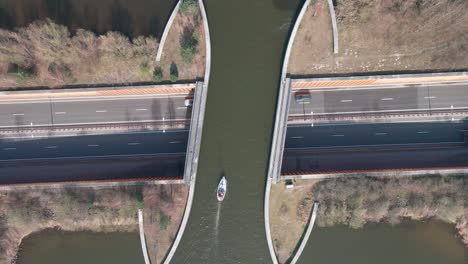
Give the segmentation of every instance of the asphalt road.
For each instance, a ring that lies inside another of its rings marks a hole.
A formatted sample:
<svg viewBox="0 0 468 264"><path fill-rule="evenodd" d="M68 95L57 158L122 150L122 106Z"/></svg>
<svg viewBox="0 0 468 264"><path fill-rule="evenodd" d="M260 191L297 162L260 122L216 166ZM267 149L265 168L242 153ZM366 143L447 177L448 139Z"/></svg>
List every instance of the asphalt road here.
<svg viewBox="0 0 468 264"><path fill-rule="evenodd" d="M291 99L289 115L309 115L312 113L366 112L369 111L384 111L397 110L432 109L437 108L450 109L452 105L455 107L468 107L468 84L448 84L396 87L389 87L385 88L381 87L358 87L347 89L331 90L316 90L310 89L294 90ZM298 93L310 93L310 100L304 103L296 101L295 96Z"/></svg>
<svg viewBox="0 0 468 264"><path fill-rule="evenodd" d="M5 140L0 140L0 184L23 183L99 180L124 180L142 178L182 178L184 169L188 135L188 131L179 131L141 133L67 137L40 139L33 139L17 141Z"/></svg>
<svg viewBox="0 0 468 264"><path fill-rule="evenodd" d="M453 142L463 142L464 138L462 129L466 128L466 124L459 122L450 122L442 123L431 122L427 123L403 123L369 124L336 125L326 126L288 126L286 136L285 149L323 148L325 147L348 146L382 145L383 144L405 144L428 143Z"/></svg>
<svg viewBox="0 0 468 264"><path fill-rule="evenodd" d="M63 124L88 123L116 122L152 120L190 119L191 112L191 108L184 105L184 101L188 95L171 95L173 96L133 97L99 98L76 99L72 100L55 99L51 101L45 100L30 101L26 100L8 101L0 101L0 127L5 126L19 126Z"/></svg>
<svg viewBox="0 0 468 264"><path fill-rule="evenodd" d="M6 140L0 140L0 161L20 159L43 159L73 157L127 155L150 154L157 154L164 156L177 153L185 155L188 137L188 131L184 130L177 130L165 132L148 132L128 134L117 134L86 136L61 137L55 138L31 139L18 141Z"/></svg>
<svg viewBox="0 0 468 264"><path fill-rule="evenodd" d="M366 149L361 147L354 149L346 149L340 148L316 151L304 150L286 150L283 158L282 175L293 173L333 173L346 172L360 170L366 171L373 170L398 169L435 169L468 166L468 146L461 144L440 144L439 146L429 145L408 145L404 147L392 148L372 148Z"/></svg>
<svg viewBox="0 0 468 264"><path fill-rule="evenodd" d="M6 161L0 162L0 184L37 183L64 182L76 181L115 180L149 179L164 178L182 178L184 169L185 159L185 154L180 154L167 157L151 156L142 156L138 155L129 157L85 158L77 160L71 159L41 160L15 161Z"/></svg>

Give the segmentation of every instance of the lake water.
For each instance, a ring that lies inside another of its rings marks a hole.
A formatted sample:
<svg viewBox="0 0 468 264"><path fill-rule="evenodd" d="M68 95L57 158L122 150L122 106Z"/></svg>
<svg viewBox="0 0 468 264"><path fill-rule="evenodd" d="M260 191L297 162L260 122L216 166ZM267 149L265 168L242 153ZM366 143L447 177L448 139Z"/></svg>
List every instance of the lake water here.
<svg viewBox="0 0 468 264"><path fill-rule="evenodd" d="M64 264L117 264L144 263L141 247L138 233L101 233L79 232L65 232L53 230L46 230L27 237L21 246L22 248L19 255L18 264Z"/></svg>
<svg viewBox="0 0 468 264"><path fill-rule="evenodd" d="M270 263L263 221L263 203L268 157L271 140L275 107L282 57L293 18L303 2L298 0L206 0L212 40L212 68L199 169L193 207L187 228L172 263ZM340 227L314 230L301 262L322 264L345 263L373 264L395 259L399 263L423 264L432 263L464 263L466 251L453 234L453 230L445 225L414 224L395 229L384 225L372 226L356 231ZM88 259L80 263L142 263L139 241L134 233L131 237L120 234L110 238L108 234L90 236L86 233L61 234L57 233L41 233L25 243L20 259L22 264L61 264L85 254ZM215 198L216 185L223 174L229 180L229 191L224 202L220 206ZM153 12L157 16L158 8L150 8L163 1L145 0L144 10L127 12L141 12L142 16ZM98 31L106 29L95 16L89 23L89 28L94 28ZM113 9L118 1L99 1L99 5L108 5L106 9ZM130 262L127 258L108 260L119 254L133 256ZM112 250L98 248L113 245ZM132 30L134 34L145 30ZM429 231L437 232L428 236ZM133 3L128 8L134 10ZM114 25L105 21L104 25ZM47 262L37 262L45 258ZM16 17L14 21L23 21ZM68 257L65 261L59 257Z"/></svg>

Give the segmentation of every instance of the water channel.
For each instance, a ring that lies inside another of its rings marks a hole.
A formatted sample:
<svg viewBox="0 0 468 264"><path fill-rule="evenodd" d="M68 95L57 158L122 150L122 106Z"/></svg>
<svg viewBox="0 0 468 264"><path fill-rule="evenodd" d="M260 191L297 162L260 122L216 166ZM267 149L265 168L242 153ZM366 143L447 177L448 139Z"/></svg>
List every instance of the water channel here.
<svg viewBox="0 0 468 264"><path fill-rule="evenodd" d="M263 221L263 199L268 156L272 133L273 119L282 57L293 18L303 1L297 0L206 0L212 43L212 68L200 161L193 207L187 228L172 263L270 263ZM411 261L406 263L421 264L442 262L425 262L426 259L446 259L448 249L435 246L429 248L426 244L412 245L428 238L427 233L436 232L436 241L454 248L451 254L455 261L441 263L462 263L466 251L450 229L438 224L427 229L423 224L415 224L401 229L380 225L355 231L340 227L314 230L301 263L375 263L375 259L360 259L356 262L349 262L345 254L341 260L336 252L347 250L356 256L367 253L364 245L375 246L377 240L384 243L378 254L383 259L390 259L394 254ZM118 235L111 238L106 234L89 237L87 233L53 234L47 232L38 234L24 245L20 258L20 264L36 264L38 259L45 259L48 264L72 262L60 260L58 255L68 256L87 255L88 259L79 263L142 263L138 239ZM229 181L229 192L226 199L221 205L216 202L214 196L217 182L222 175L226 175ZM131 261L107 261L106 258L115 256L117 252L135 256ZM112 250L97 250L91 246L94 240L96 248L112 246ZM157 8L147 7L144 12L156 12ZM147 1L151 6L164 1ZM337 257L336 261L326 259L330 255ZM14 1L0 0L1 4ZM404 245L411 246L409 251Z"/></svg>

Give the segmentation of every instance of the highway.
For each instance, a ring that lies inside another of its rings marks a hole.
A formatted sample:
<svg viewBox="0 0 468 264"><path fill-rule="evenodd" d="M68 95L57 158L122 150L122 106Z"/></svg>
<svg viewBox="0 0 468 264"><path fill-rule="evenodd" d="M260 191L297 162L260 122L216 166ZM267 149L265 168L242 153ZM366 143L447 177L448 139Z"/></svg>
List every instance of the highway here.
<svg viewBox="0 0 468 264"><path fill-rule="evenodd" d="M393 169L436 169L468 166L468 146L464 141L463 130L467 128L464 122L456 122L432 123L404 123L370 124L337 125L323 126L288 126L282 168L282 175L318 173L335 173L357 171L367 171Z"/></svg>
<svg viewBox="0 0 468 264"><path fill-rule="evenodd" d="M397 146L385 146L378 148L348 148L338 147L334 149L296 150L286 150L283 158L282 175L299 174L336 173L359 171L375 171L391 169L438 169L458 167L468 167L468 147L463 144L455 144L445 143L432 145L428 144Z"/></svg>
<svg viewBox="0 0 468 264"><path fill-rule="evenodd" d="M184 101L189 95L178 94L169 96L157 95L150 95L143 97L129 97L100 98L96 97L88 98L64 99L38 100L0 100L0 127L45 125L74 124L112 122L162 120L190 119L191 111L191 107L184 106Z"/></svg>
<svg viewBox="0 0 468 264"><path fill-rule="evenodd" d="M80 157L127 155L156 154L163 156L171 154L185 154L187 146L188 134L188 130L175 130L164 133L160 131L138 133L99 135L92 135L82 136L34 139L25 139L20 141L4 140L0 140L0 161L12 160L61 158Z"/></svg>
<svg viewBox="0 0 468 264"><path fill-rule="evenodd" d="M18 141L4 140L0 141L0 184L72 181L97 180L116 180L144 178L167 178L182 177L184 169L188 135L188 130L177 130L165 132L151 132L127 134L116 134L89 136L82 136L24 140Z"/></svg>
<svg viewBox="0 0 468 264"><path fill-rule="evenodd" d="M451 84L434 84L395 86L381 87L356 87L329 89L312 88L308 89L294 90L291 97L289 115L309 115L312 113L340 113L355 112L382 111L409 110L413 110L448 109L455 107L468 107L468 83L453 83ZM309 94L310 99L303 102L296 101L296 93Z"/></svg>
<svg viewBox="0 0 468 264"><path fill-rule="evenodd" d="M183 154L175 155L164 157L148 155L144 156L140 155L120 157L116 157L68 159L35 160L17 161L4 161L0 162L0 185L5 184L32 183L44 183L59 182L107 180L114 181L118 180L153 179L169 178L173 179L178 178L182 179L185 161L185 153Z"/></svg>
<svg viewBox="0 0 468 264"><path fill-rule="evenodd" d="M442 122L440 123L398 123L376 124L362 124L340 125L318 126L311 127L310 125L304 126L288 126L286 136L285 149L295 149L318 148L344 146L361 146L372 145L395 144L408 144L431 143L454 142L464 142L463 131L467 125L462 122Z"/></svg>

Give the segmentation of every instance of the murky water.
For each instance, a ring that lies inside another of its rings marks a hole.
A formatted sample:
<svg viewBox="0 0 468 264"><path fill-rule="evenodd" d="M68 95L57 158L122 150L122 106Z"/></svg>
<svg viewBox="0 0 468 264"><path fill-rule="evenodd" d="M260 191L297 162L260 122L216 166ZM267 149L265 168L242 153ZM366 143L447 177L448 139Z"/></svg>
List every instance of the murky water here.
<svg viewBox="0 0 468 264"><path fill-rule="evenodd" d="M78 232L64 232L51 230L47 230L29 236L21 245L22 248L19 255L18 264L60 264L64 263L71 264L115 264L144 263L139 237L138 233L100 233Z"/></svg>
<svg viewBox="0 0 468 264"><path fill-rule="evenodd" d="M33 21L41 19L49 18L60 24L65 25L72 31L78 28L84 28L100 34L110 31L118 31L130 37L135 37L141 35L152 35L159 38L162 34L166 22L173 8L177 2L176 0L93 0L0 0L0 28L10 29L27 25Z"/></svg>
<svg viewBox="0 0 468 264"><path fill-rule="evenodd" d="M264 230L263 201L267 165L272 132L275 105L283 53L291 21L300 1L294 0L264 0L260 1L242 0L207 0L206 4L210 26L212 46L212 67L200 161L193 207L187 228L172 263L269 263L270 259ZM228 194L222 205L218 230L214 230L218 202L213 191L223 173L228 179Z"/></svg>
<svg viewBox="0 0 468 264"><path fill-rule="evenodd" d="M396 264L468 264L468 250L462 243L455 230L454 226L433 221L424 223L420 222L413 222L401 224L394 227L382 224L374 224L368 225L363 229L354 230L346 227L322 228L314 228L303 254L298 263L303 264L307 263L322 264Z"/></svg>
<svg viewBox="0 0 468 264"><path fill-rule="evenodd" d="M213 53L212 69L199 170L193 208L186 231L172 263L270 263L263 221L263 200L269 151L271 140L275 105L282 58L292 20L302 2L298 0L206 0L210 25ZM300 263L332 264L337 263L409 263L413 264L440 263L464 263L466 253L451 229L439 224L414 224L395 228L381 225L356 231L340 227L314 230ZM41 234L25 244L21 256L21 264L54 263L70 263L70 259L86 256L86 260L76 263L143 263L138 237L130 238L119 236L109 238L107 234L95 235L89 238L87 233L59 234ZM222 174L227 176L229 184L229 191L222 205L217 202L214 191ZM156 1L146 1L144 15L158 10L151 7ZM100 19L87 22L98 31L102 30ZM99 1L99 5L113 6L113 2ZM116 260L107 260L119 254L127 255ZM1 6L6 2L17 3L12 0L0 0ZM0 16L1 23L5 24L5 16ZM17 15L13 21L20 21ZM112 251L101 248L111 247ZM436 232L428 237L429 232Z"/></svg>

